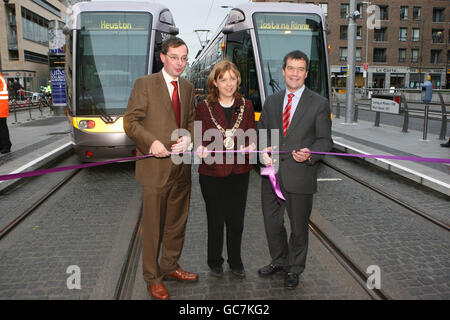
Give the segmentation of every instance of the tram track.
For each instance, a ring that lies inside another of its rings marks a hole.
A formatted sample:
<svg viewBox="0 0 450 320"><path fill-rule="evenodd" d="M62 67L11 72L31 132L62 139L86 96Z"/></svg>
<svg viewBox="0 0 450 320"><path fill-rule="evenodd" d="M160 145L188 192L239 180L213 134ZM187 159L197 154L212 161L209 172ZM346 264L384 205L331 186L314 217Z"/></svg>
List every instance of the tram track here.
<svg viewBox="0 0 450 320"><path fill-rule="evenodd" d="M406 202L379 188L370 183L359 178L353 175L347 171L332 164L324 160L324 165L340 173L350 179L377 193L386 198L399 205L403 207L409 211L417 215L446 230L446 231L450 231L450 226L446 223L417 208L414 207Z"/></svg>
<svg viewBox="0 0 450 320"><path fill-rule="evenodd" d="M40 206L59 190L71 180L75 176L81 171L78 169L65 176L58 180L58 182L51 187L46 193L38 197L38 199L34 200L31 204L27 205L25 209L21 210L21 213L19 214L2 228L0 231L0 240L4 238L8 234L16 227L28 217Z"/></svg>
<svg viewBox="0 0 450 320"><path fill-rule="evenodd" d="M140 212L135 225L130 241L127 251L126 257L122 267L118 281L116 287L113 300L130 300L133 292L135 277L139 260L140 253L142 248L141 235L142 207L142 202L141 204Z"/></svg>
<svg viewBox="0 0 450 320"><path fill-rule="evenodd" d="M373 300L392 300L385 292L380 289L375 288L371 290L367 285L368 276L353 262L351 258L342 251L317 225L310 220L308 225L310 230L317 238L322 244L336 259L344 268L349 274L365 291Z"/></svg>

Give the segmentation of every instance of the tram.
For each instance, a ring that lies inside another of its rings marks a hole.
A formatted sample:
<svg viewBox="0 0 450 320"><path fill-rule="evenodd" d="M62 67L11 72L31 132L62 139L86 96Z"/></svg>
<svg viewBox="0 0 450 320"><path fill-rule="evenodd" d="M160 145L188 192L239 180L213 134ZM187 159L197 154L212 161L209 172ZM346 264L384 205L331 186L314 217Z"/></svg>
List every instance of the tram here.
<svg viewBox="0 0 450 320"><path fill-rule="evenodd" d="M242 81L240 91L245 97L251 99L254 105L256 121L258 120L266 97L284 89L284 79L282 73L283 58L288 53L294 50L300 50L306 53L310 60L309 73L305 83L310 88L326 98L331 96L331 88L328 63L328 54L326 38L326 25L322 10L317 6L309 4L265 2L267 3L251 3L239 5L231 10L209 42L197 56L190 69L189 75L190 81L194 83L197 100L203 99L207 93L207 78L214 65L222 59L228 59L236 64L241 74Z"/></svg>
<svg viewBox="0 0 450 320"><path fill-rule="evenodd" d="M162 64L159 57L162 42L167 38L178 33L170 10L162 5L148 2L128 1L97 1L93 2L80 2L71 7L71 16L65 30L66 36L66 87L68 120L72 128L72 136L76 153L82 162L92 162L116 158L133 156L135 152L135 144L126 135L123 128L123 115L126 110L129 96L136 79L142 76L160 71Z"/></svg>

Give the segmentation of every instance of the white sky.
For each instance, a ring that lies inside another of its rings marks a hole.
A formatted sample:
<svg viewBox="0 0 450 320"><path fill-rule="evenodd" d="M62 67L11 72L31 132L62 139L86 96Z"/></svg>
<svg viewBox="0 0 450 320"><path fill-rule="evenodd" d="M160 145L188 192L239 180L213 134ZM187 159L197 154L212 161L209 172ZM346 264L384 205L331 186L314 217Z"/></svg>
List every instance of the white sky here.
<svg viewBox="0 0 450 320"><path fill-rule="evenodd" d="M237 4L251 2L248 0L136 0L139 1L148 1L162 4L168 7L171 11L175 21L176 26L179 28L180 32L178 36L184 40L188 46L189 50L189 57L190 63L192 63L197 52L201 47L200 43L197 36L194 31L197 29L207 29L211 30L210 37L214 34L220 23L229 11L231 8L222 8L219 6L233 6Z"/></svg>

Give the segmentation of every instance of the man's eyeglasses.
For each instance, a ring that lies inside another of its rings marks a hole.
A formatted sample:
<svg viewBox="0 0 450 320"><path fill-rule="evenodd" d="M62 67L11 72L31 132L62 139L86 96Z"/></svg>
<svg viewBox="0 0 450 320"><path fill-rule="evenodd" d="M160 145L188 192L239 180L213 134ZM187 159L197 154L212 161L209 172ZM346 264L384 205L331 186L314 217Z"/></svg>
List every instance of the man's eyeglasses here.
<svg viewBox="0 0 450 320"><path fill-rule="evenodd" d="M166 54L167 57L171 59L169 60L176 61L180 61L184 63L186 63L188 61L188 57L187 56L177 57L179 56L174 56Z"/></svg>

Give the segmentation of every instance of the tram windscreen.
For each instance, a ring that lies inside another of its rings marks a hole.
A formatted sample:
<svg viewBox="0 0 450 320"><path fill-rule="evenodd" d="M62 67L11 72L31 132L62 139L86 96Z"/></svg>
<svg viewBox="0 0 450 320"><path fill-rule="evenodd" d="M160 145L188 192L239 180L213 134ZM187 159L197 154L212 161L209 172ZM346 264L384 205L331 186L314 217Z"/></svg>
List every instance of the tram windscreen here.
<svg viewBox="0 0 450 320"><path fill-rule="evenodd" d="M147 74L149 45L151 30L151 13L104 13L91 12L80 14L80 29L77 36L76 74L77 92L77 103L76 114L81 115L119 115L125 112L130 93L136 79Z"/></svg>
<svg viewBox="0 0 450 320"><path fill-rule="evenodd" d="M305 82L306 86L327 98L328 98L328 70L326 62L326 53L325 43L323 37L321 17L314 14L276 14L256 13L253 17L263 74L266 95L270 95L285 88L285 81L282 73L283 61L284 56L288 53L295 50L300 50L304 52L310 60L310 64L308 76Z"/></svg>

